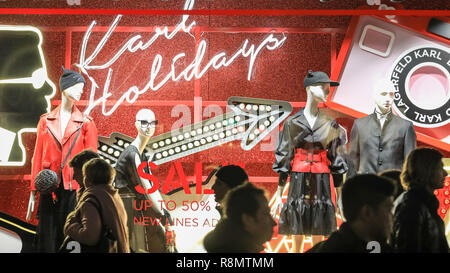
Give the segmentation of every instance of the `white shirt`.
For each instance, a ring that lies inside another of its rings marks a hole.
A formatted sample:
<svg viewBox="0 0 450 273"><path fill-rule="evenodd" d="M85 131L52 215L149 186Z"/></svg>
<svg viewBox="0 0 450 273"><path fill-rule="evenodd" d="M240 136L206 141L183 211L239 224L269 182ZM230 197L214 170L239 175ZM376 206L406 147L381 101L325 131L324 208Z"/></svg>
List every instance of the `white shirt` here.
<svg viewBox="0 0 450 273"><path fill-rule="evenodd" d="M375 112L378 120L379 120L381 126L381 130L382 129L387 118L387 116L392 112L390 111L386 112L388 113L383 114L376 109Z"/></svg>
<svg viewBox="0 0 450 273"><path fill-rule="evenodd" d="M63 111L61 107L60 113L61 123L60 121L61 131L61 138L65 137L64 136L65 130L71 117L71 112L70 114L66 112Z"/></svg>

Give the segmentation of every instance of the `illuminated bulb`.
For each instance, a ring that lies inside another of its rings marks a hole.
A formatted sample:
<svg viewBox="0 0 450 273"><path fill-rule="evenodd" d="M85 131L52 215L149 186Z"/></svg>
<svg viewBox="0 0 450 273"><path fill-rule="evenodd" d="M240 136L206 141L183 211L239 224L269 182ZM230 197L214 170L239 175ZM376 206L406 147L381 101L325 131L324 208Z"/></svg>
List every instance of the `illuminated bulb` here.
<svg viewBox="0 0 450 273"><path fill-rule="evenodd" d="M265 119L264 124L266 127L270 126L270 121L269 120L266 120Z"/></svg>
<svg viewBox="0 0 450 273"><path fill-rule="evenodd" d="M252 105L250 104L249 103L246 107L246 110L251 110L252 109Z"/></svg>
<svg viewBox="0 0 450 273"><path fill-rule="evenodd" d="M223 126L227 126L228 124L227 120L224 120L222 123Z"/></svg>
<svg viewBox="0 0 450 273"><path fill-rule="evenodd" d="M206 140L208 141L206 142L212 142L213 138L210 136L208 136Z"/></svg>
<svg viewBox="0 0 450 273"><path fill-rule="evenodd" d="M155 143L152 145L153 149L157 149L158 148L158 144L156 143Z"/></svg>
<svg viewBox="0 0 450 273"><path fill-rule="evenodd" d="M232 131L233 134L237 134L238 132L239 131L235 128L233 128Z"/></svg>
<svg viewBox="0 0 450 273"><path fill-rule="evenodd" d="M197 134L200 134L198 135L202 134L202 130L203 129L199 128L196 130Z"/></svg>
<svg viewBox="0 0 450 273"><path fill-rule="evenodd" d="M214 136L213 134L213 138L216 142L219 138L219 137L216 133ZM226 135L222 134L224 133L220 133L224 136L222 138Z"/></svg>
<svg viewBox="0 0 450 273"><path fill-rule="evenodd" d="M175 150L176 153L179 153L181 151L180 147L176 147Z"/></svg>
<svg viewBox="0 0 450 273"><path fill-rule="evenodd" d="M219 137L223 139L225 136L226 135L222 132L220 132L219 135Z"/></svg>
<svg viewBox="0 0 450 273"><path fill-rule="evenodd" d="M209 131L209 127L205 126L203 129L204 132L208 132Z"/></svg>
<svg viewBox="0 0 450 273"><path fill-rule="evenodd" d="M241 118L240 116L236 116L235 119L236 122L238 122L242 119Z"/></svg>
<svg viewBox="0 0 450 273"><path fill-rule="evenodd" d="M244 126L239 126L238 128L239 132L244 132L245 130Z"/></svg>
<svg viewBox="0 0 450 273"><path fill-rule="evenodd" d="M252 140L256 137L255 136L254 134L250 134L249 137L250 140Z"/></svg>
<svg viewBox="0 0 450 273"><path fill-rule="evenodd" d="M232 136L230 135L232 134L230 130L227 130L226 133L227 138L228 136Z"/></svg>
<svg viewBox="0 0 450 273"><path fill-rule="evenodd" d="M194 143L194 146L198 147L199 145L200 147L200 143L197 139Z"/></svg>
<svg viewBox="0 0 450 273"><path fill-rule="evenodd" d="M209 124L209 128L211 131L215 129L215 127L212 123L210 126Z"/></svg>
<svg viewBox="0 0 450 273"><path fill-rule="evenodd" d="M253 105L252 109L255 111L259 110L258 109L258 105Z"/></svg>
<svg viewBox="0 0 450 273"><path fill-rule="evenodd" d="M125 143L124 147L127 148L130 144L129 143Z"/></svg>
<svg viewBox="0 0 450 273"><path fill-rule="evenodd" d="M171 140L170 139L166 139L165 142L167 145L171 144Z"/></svg>
<svg viewBox="0 0 450 273"><path fill-rule="evenodd" d="M187 148L187 146L186 145L182 145L181 148L184 152Z"/></svg>
<svg viewBox="0 0 450 273"><path fill-rule="evenodd" d="M119 140L118 143L119 146L123 146L124 143L123 140Z"/></svg>
<svg viewBox="0 0 450 273"><path fill-rule="evenodd" d="M193 144L192 143L188 143L188 148L191 149L193 148Z"/></svg>
<svg viewBox="0 0 450 273"><path fill-rule="evenodd" d="M216 125L216 128L221 128L222 127L222 123L221 122L217 122L215 125Z"/></svg>
<svg viewBox="0 0 450 273"><path fill-rule="evenodd" d="M109 159L106 159L105 161L110 164L111 163Z"/></svg>
<svg viewBox="0 0 450 273"><path fill-rule="evenodd" d="M239 107L242 111L245 107L245 104L241 103L239 106Z"/></svg>
<svg viewBox="0 0 450 273"><path fill-rule="evenodd" d="M119 151L115 151L114 154L115 157L119 157L120 156L120 152Z"/></svg>
<svg viewBox="0 0 450 273"><path fill-rule="evenodd" d="M184 138L187 139L190 137L190 134L186 132L184 135Z"/></svg>
<svg viewBox="0 0 450 273"><path fill-rule="evenodd" d="M265 130L265 125L261 124L260 123L259 128L261 131Z"/></svg>
<svg viewBox="0 0 450 273"><path fill-rule="evenodd" d="M271 122L275 121L275 117L274 116L270 116L269 119L270 123Z"/></svg>
<svg viewBox="0 0 450 273"><path fill-rule="evenodd" d="M162 141L158 141L160 142L158 143L160 147L163 147L164 145L164 141L160 140Z"/></svg>
<svg viewBox="0 0 450 273"><path fill-rule="evenodd" d="M108 148L106 145L102 145L101 150L105 152Z"/></svg>
<svg viewBox="0 0 450 273"><path fill-rule="evenodd" d="M172 149L170 149L169 152L170 155L173 155L174 154L174 150Z"/></svg>
<svg viewBox="0 0 450 273"><path fill-rule="evenodd" d="M172 142L176 142L177 141L177 137L172 137Z"/></svg>
<svg viewBox="0 0 450 273"><path fill-rule="evenodd" d="M266 111L269 112L271 111L271 106L266 106Z"/></svg>
<svg viewBox="0 0 450 273"><path fill-rule="evenodd" d="M162 153L163 157L167 157L168 156L168 152L166 151L165 151Z"/></svg>
<svg viewBox="0 0 450 273"><path fill-rule="evenodd" d="M156 156L157 159L161 159L162 155L159 153L157 153Z"/></svg>
<svg viewBox="0 0 450 273"><path fill-rule="evenodd" d="M181 135L178 135L178 140L180 141L184 139L183 135L179 134Z"/></svg>
<svg viewBox="0 0 450 273"><path fill-rule="evenodd" d="M206 142L206 141L203 137L200 141L200 142L203 146Z"/></svg>
<svg viewBox="0 0 450 273"><path fill-rule="evenodd" d="M113 148L109 148L107 152L109 153L107 154L112 154L114 152Z"/></svg>
<svg viewBox="0 0 450 273"><path fill-rule="evenodd" d="M195 131L191 131L190 135L191 133L191 137L192 135L193 137L197 134L196 133Z"/></svg>
<svg viewBox="0 0 450 273"><path fill-rule="evenodd" d="M259 108L260 111L265 111L265 109L266 109L264 105L260 105Z"/></svg>
<svg viewBox="0 0 450 273"><path fill-rule="evenodd" d="M228 121L229 124L233 124L234 122L234 118L229 118Z"/></svg>

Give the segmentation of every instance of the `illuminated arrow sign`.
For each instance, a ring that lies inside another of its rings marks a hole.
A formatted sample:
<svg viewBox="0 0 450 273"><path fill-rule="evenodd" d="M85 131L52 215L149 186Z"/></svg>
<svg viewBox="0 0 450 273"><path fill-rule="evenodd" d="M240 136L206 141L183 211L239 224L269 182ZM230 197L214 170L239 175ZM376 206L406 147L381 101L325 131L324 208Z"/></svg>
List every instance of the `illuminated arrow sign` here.
<svg viewBox="0 0 450 273"><path fill-rule="evenodd" d="M282 122L292 111L292 107L289 102L263 99L238 97L230 97L228 100L228 107L233 110L224 114L210 119L159 135L150 139L148 146L147 144L146 154L150 160L157 165L159 165L236 140L241 140L241 147L245 150L250 150ZM131 137L115 132L109 138L100 136L98 150L100 155L114 166L120 154L133 140Z"/></svg>

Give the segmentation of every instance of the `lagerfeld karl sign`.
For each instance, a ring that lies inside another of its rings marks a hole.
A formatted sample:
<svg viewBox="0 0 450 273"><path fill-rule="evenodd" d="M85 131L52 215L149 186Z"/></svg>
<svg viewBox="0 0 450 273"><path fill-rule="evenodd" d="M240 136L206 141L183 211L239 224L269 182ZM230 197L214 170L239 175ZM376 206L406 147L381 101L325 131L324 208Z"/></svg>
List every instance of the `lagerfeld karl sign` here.
<svg viewBox="0 0 450 273"><path fill-rule="evenodd" d="M428 128L432 128L442 126L448 123L450 119L450 54L447 49L435 46L425 46L414 48L405 52L399 56L392 66L390 77L396 88L394 106L398 111L399 115L414 122L415 125Z"/></svg>

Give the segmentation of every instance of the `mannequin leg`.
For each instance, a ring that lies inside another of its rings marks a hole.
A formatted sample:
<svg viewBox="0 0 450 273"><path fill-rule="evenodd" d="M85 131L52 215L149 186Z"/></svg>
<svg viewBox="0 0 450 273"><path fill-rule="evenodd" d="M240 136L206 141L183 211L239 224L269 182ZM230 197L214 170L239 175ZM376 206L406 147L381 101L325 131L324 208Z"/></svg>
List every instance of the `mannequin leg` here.
<svg viewBox="0 0 450 273"><path fill-rule="evenodd" d="M290 252L293 253L301 253L303 252L304 240L305 236L303 235L292 235L293 246Z"/></svg>

